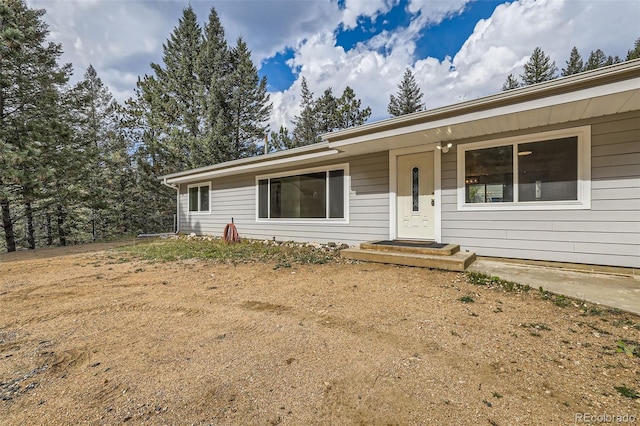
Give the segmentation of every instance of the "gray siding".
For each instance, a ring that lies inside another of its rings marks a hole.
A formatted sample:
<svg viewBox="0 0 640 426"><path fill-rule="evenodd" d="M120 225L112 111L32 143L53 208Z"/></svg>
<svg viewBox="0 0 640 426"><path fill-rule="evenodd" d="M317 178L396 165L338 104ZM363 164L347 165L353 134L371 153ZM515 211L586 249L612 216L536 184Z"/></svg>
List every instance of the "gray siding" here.
<svg viewBox="0 0 640 426"><path fill-rule="evenodd" d="M460 244L463 249L475 251L478 255L634 267L640 267L640 113L634 112L540 129L544 131L590 124L592 131L592 169L591 210L519 211L457 211L456 184L456 154L453 150L442 158L442 236L443 242ZM514 136L510 134L494 137Z"/></svg>
<svg viewBox="0 0 640 426"><path fill-rule="evenodd" d="M308 242L339 242L353 245L363 241L388 238L389 230L389 179L388 152L337 160L323 164L349 163L351 182L349 193L349 224L321 223L298 223L256 222L256 199L255 174L249 174L220 179L212 182L211 201L211 214L189 214L187 210L187 185L182 185L180 193L180 233L191 233L221 236L225 226L233 217L239 233L242 238L289 240Z"/></svg>

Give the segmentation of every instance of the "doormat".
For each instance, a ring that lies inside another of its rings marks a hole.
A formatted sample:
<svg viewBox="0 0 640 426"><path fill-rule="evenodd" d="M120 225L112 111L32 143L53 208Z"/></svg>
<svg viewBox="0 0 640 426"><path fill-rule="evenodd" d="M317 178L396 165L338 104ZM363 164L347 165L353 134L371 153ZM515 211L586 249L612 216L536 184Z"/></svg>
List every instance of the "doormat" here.
<svg viewBox="0 0 640 426"><path fill-rule="evenodd" d="M443 248L448 245L446 244L439 243L427 241L418 241L396 240L384 240L372 243L375 245L394 246L409 247L424 248L439 249Z"/></svg>

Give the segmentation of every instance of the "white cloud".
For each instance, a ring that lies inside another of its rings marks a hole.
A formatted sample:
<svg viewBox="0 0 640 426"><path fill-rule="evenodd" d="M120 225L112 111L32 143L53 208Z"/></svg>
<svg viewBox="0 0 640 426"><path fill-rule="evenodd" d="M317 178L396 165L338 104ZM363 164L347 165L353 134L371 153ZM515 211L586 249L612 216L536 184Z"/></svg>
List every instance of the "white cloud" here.
<svg viewBox="0 0 640 426"><path fill-rule="evenodd" d="M577 46L585 59L591 50L601 48L608 54L624 56L636 36L633 29L635 20L640 14L640 3L619 1L607 2L600 1L534 0L524 0L498 6L491 17L477 24L474 31L453 59L453 63L459 75L454 86L459 95L471 99L499 91L508 73L518 76L522 73L522 67L535 47L539 46L555 61L559 70L563 67L573 46Z"/></svg>
<svg viewBox="0 0 640 426"><path fill-rule="evenodd" d="M390 11L393 7L399 3L399 0L346 0L345 3L342 15L342 22L345 28L352 29L357 27L359 17L364 16L371 18L374 23L379 15L383 15Z"/></svg>
<svg viewBox="0 0 640 426"><path fill-rule="evenodd" d="M412 69L425 95L424 100L429 108L498 92L508 72L518 75L532 50L538 45L556 61L558 68L562 68L573 46L577 47L585 59L591 50L601 48L606 54L624 56L638 36L637 23L640 16L640 2L633 0L520 0L498 6L490 18L479 22L460 50L452 57L441 61L433 58L415 57L416 44L428 28L465 11L469 0L440 1L410 0L406 8L412 19L407 26L383 32L347 51L336 45L336 32L343 28L354 28L363 15L376 22L400 0L346 0L341 10L336 0L310 0L282 1L237 0L214 3L231 46L242 35L252 52L256 64L288 48L295 52L290 64L299 75L290 88L270 95L274 108L272 128L288 123L298 113L300 78L304 76L317 97L327 87L332 87L335 96L339 96L348 84L373 111L372 120L386 118L389 95L394 93L406 66ZM137 77L150 72L149 62L161 62L162 45L176 26L187 1L68 0L64 1L28 0L29 6L48 9L44 18L50 25L52 40L64 44L63 62L73 62L78 80L91 62L119 101L126 99L133 91ZM192 0L192 5L202 25L206 22L212 3Z"/></svg>
<svg viewBox="0 0 640 426"><path fill-rule="evenodd" d="M535 47L539 46L555 60L559 70L563 67L573 46L577 46L586 61L590 51L599 48L609 54L624 57L638 35L637 20L640 15L640 2L616 0L608 2L596 0L575 1L569 0L522 0L498 6L490 18L478 22L473 32L456 55L443 61L433 58L413 58L417 37L424 28L463 10L466 2L436 2L425 0L414 0L409 5L408 10L416 15L409 26L391 33L385 32L345 53L327 33L313 37L297 49L292 64L302 68L301 76L307 77L310 88L318 95L327 86L333 87L335 95L339 95L346 85L350 85L365 104L373 108L372 120L376 120L388 117L386 109L390 94L395 93L405 68L409 65L421 86L427 109L498 93L508 73L518 76L522 71L522 67ZM299 81L287 90L272 97L277 113L273 115L273 123L279 125L291 119L298 109Z"/></svg>

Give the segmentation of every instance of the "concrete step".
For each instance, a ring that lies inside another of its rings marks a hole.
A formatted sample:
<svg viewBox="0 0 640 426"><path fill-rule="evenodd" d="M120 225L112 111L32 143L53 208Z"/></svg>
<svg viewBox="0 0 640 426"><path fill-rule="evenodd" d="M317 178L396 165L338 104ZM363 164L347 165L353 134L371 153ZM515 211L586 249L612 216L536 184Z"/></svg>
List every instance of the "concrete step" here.
<svg viewBox="0 0 640 426"><path fill-rule="evenodd" d="M463 271L475 260L476 256L474 252L458 252L448 256L428 254L421 254L383 250L372 250L360 248L350 248L341 250L341 256L348 259L372 262L392 264L455 271Z"/></svg>
<svg viewBox="0 0 640 426"><path fill-rule="evenodd" d="M378 244L374 241L369 242L360 243L360 248L366 250L370 250L387 251L409 253L428 255L432 255L449 256L459 252L459 245L455 244L447 244L439 248L421 247L419 243L403 245L389 244Z"/></svg>

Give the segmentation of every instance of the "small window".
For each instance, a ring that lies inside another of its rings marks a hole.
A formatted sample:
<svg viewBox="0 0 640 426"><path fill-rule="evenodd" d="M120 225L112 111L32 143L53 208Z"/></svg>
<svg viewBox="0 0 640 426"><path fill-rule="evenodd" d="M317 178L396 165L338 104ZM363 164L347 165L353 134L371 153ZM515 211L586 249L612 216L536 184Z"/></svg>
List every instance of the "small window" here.
<svg viewBox="0 0 640 426"><path fill-rule="evenodd" d="M262 219L309 219L313 220L326 219L345 219L345 169L331 169L320 170L316 169L309 172L286 176L276 176L265 178L259 178L257 182L257 218Z"/></svg>
<svg viewBox="0 0 640 426"><path fill-rule="evenodd" d="M412 212L419 212L419 195L420 191L419 186L419 170L417 166L412 169Z"/></svg>
<svg viewBox="0 0 640 426"><path fill-rule="evenodd" d="M188 203L190 212L210 212L210 202L209 197L210 185L200 185L198 186L190 186L188 189L188 193L189 199Z"/></svg>

